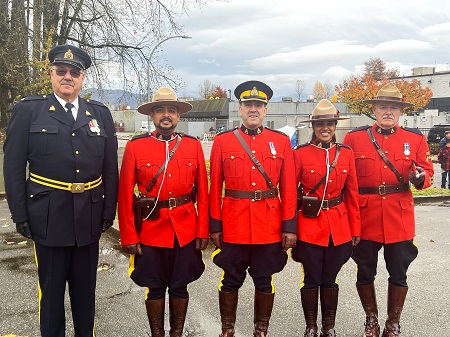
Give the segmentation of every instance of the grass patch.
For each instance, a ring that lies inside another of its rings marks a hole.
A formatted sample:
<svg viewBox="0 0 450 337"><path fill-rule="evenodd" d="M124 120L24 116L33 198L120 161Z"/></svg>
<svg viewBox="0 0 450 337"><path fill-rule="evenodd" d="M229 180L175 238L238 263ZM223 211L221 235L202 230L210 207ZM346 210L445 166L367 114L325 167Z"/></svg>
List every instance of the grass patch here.
<svg viewBox="0 0 450 337"><path fill-rule="evenodd" d="M411 189L413 196L427 196L446 195L450 195L450 190L448 189L443 189L435 187L430 187L426 189L422 190L418 190L413 186L411 186Z"/></svg>

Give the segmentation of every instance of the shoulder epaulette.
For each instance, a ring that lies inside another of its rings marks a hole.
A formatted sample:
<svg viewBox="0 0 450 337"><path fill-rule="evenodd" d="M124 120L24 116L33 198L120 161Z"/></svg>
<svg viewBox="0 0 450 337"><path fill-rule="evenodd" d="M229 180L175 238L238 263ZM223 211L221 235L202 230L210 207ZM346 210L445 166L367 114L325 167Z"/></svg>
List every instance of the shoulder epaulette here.
<svg viewBox="0 0 450 337"><path fill-rule="evenodd" d="M86 98L86 103L89 104L95 105L103 107L106 107L103 103L95 100L87 99Z"/></svg>
<svg viewBox="0 0 450 337"><path fill-rule="evenodd" d="M134 140L143 138L150 137L151 135L147 133L143 133L145 134L140 134L133 137L132 138L130 141L134 141Z"/></svg>
<svg viewBox="0 0 450 337"><path fill-rule="evenodd" d="M22 98L20 101L26 101L41 100L45 100L47 99L47 95L40 95L38 96L30 96Z"/></svg>
<svg viewBox="0 0 450 337"><path fill-rule="evenodd" d="M269 130L283 135L289 137L287 134L281 131L273 129L266 127L265 128Z"/></svg>
<svg viewBox="0 0 450 337"><path fill-rule="evenodd" d="M336 145L350 149L352 148L349 146L349 145L341 143L336 143Z"/></svg>
<svg viewBox="0 0 450 337"><path fill-rule="evenodd" d="M227 130L222 131L216 134L216 137L221 135L224 134L231 132L232 132L236 129L238 128L236 126L235 128Z"/></svg>
<svg viewBox="0 0 450 337"><path fill-rule="evenodd" d="M179 133L179 134L182 138L186 137L191 138L197 140L199 140L197 137L183 133Z"/></svg>
<svg viewBox="0 0 450 337"><path fill-rule="evenodd" d="M405 130L406 131L407 131L421 135L423 135L423 134L418 128L414 128L406 127L402 126L401 128Z"/></svg>
<svg viewBox="0 0 450 337"><path fill-rule="evenodd" d="M365 126L361 126L353 129L348 132L350 133L360 131L366 130L372 126L368 125L363 125Z"/></svg>
<svg viewBox="0 0 450 337"><path fill-rule="evenodd" d="M306 146L310 145L310 143L303 143L305 144L300 144L295 147L294 150L296 150Z"/></svg>

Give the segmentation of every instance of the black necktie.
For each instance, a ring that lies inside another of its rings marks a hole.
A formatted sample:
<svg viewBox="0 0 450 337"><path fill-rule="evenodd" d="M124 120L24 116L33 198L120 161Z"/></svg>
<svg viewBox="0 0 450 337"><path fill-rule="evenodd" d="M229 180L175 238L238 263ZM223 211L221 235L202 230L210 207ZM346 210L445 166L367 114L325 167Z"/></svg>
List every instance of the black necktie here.
<svg viewBox="0 0 450 337"><path fill-rule="evenodd" d="M67 112L70 113L71 117L74 119L72 112L72 108L74 108L74 105L70 103L66 103L65 106L67 108Z"/></svg>

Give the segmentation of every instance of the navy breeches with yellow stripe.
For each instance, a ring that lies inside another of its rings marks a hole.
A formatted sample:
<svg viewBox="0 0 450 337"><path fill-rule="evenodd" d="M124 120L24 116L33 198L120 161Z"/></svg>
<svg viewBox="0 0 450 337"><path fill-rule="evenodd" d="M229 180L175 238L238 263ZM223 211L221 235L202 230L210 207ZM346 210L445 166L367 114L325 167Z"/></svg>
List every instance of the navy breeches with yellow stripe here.
<svg viewBox="0 0 450 337"><path fill-rule="evenodd" d="M288 255L283 250L280 242L269 244L260 244L256 245L246 244L233 244L224 242L221 249L217 249L212 253L213 262L218 266L223 269L223 278L219 287L219 291L230 292L238 290L243 284L247 273L247 268L249 274L252 278L256 289L262 292L269 293L274 293L274 287L272 281L273 274L280 272L286 266Z"/></svg>
<svg viewBox="0 0 450 337"><path fill-rule="evenodd" d="M65 316L64 303L66 284L68 284L75 335L81 337L90 337L95 336L95 326L94 322L95 308L95 293L99 246L99 241L80 247L76 246L60 247L49 247L35 242L36 263L38 267L39 288L40 328L42 337L65 337Z"/></svg>

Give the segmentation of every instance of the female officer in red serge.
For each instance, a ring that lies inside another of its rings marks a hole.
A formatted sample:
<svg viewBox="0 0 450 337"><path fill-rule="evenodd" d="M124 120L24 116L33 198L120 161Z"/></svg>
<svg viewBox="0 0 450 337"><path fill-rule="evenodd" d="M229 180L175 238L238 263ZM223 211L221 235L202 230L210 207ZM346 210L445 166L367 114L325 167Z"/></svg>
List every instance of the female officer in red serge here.
<svg viewBox="0 0 450 337"><path fill-rule="evenodd" d="M313 133L311 142L300 146L294 151L294 157L297 182L301 184L304 196L317 197L315 203L319 206L312 210L308 206L312 201L303 200L303 205L297 214L298 240L297 247L293 248L292 253L293 259L302 263L304 276L301 291L301 298L306 324L305 337L318 337L317 318L319 290L322 313L322 328L320 336L329 337L337 336L334 329L338 298L338 286L336 282L336 277L342 266L350 258L352 251L352 245L358 244L360 232L360 220L357 179L353 151L347 146L336 142L335 132L337 121L345 118L340 118L339 113L330 101L323 99L317 105L312 113L312 119L301 122L312 122ZM299 191L298 199L302 197Z"/></svg>
<svg viewBox="0 0 450 337"><path fill-rule="evenodd" d="M238 290L245 280L247 269L253 280L255 288L254 319L254 336L266 336L274 300L273 274L282 270L287 261L286 251L296 244L296 193L293 156L289 137L280 132L271 130L262 126L263 119L267 111L266 105L272 95L272 89L264 83L257 81L248 81L239 85L234 92L239 101L239 112L243 122L240 128L221 133L216 136L211 152L210 225L210 236L217 249L213 254L213 262L223 269L223 277L219 286L219 304L222 323L222 337L234 337ZM267 176L267 180L244 148L243 143L247 145L249 153L258 160ZM225 182L225 196L221 195Z"/></svg>
<svg viewBox="0 0 450 337"><path fill-rule="evenodd" d="M137 109L141 113L151 116L156 129L153 133L134 137L126 146L120 173L118 210L121 241L124 251L130 254L130 276L136 284L148 288L145 304L153 337L164 337L165 292L168 287L170 318L170 337L182 337L189 298L187 284L199 278L205 269L200 250L206 249L208 242L208 186L205 162L201 144L197 138L176 133L175 129L182 113L188 112L193 107L188 103L178 101L176 95L171 89L162 87L156 92L151 102L142 105ZM143 195L154 177L173 152L173 155L157 178L156 182L146 196L156 198L157 202L150 218L143 220L141 232L134 227L133 200L135 184ZM195 197L192 193L194 185L198 188L197 201L197 210L194 205ZM159 217L155 217L155 212L159 211Z"/></svg>

